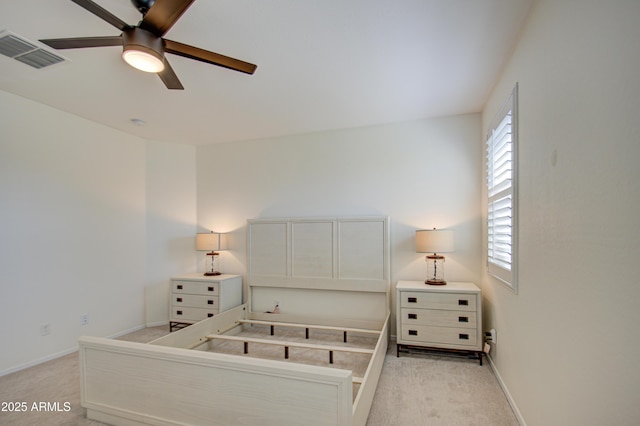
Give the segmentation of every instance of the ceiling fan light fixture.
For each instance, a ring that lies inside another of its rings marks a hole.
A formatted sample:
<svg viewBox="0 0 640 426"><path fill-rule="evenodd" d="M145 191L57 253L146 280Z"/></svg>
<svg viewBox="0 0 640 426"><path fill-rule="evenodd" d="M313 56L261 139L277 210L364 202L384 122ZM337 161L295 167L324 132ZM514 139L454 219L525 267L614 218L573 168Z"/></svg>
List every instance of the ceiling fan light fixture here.
<svg viewBox="0 0 640 426"><path fill-rule="evenodd" d="M141 50L137 50L137 48L127 49L125 48L122 55L123 59L130 65L135 68L145 72L158 73L164 69L163 61L152 54L146 52Z"/></svg>
<svg viewBox="0 0 640 426"><path fill-rule="evenodd" d="M147 31L138 28L134 28L123 32L123 49L122 58L130 65L144 72L157 73L163 71L164 67L164 48L162 39L155 36Z"/></svg>

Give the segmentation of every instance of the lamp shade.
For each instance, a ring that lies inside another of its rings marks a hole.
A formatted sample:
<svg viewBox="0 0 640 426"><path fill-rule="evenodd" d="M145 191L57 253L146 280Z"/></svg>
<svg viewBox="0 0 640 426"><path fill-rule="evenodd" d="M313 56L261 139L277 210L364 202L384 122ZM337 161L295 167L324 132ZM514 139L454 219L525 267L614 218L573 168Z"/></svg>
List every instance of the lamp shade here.
<svg viewBox="0 0 640 426"><path fill-rule="evenodd" d="M196 236L196 250L201 251L207 251L226 250L227 248L226 234L223 234L211 232L212 233L198 233Z"/></svg>
<svg viewBox="0 0 640 426"><path fill-rule="evenodd" d="M454 232L451 230L436 230L435 228L431 230L416 230L416 253L437 253L454 252Z"/></svg>

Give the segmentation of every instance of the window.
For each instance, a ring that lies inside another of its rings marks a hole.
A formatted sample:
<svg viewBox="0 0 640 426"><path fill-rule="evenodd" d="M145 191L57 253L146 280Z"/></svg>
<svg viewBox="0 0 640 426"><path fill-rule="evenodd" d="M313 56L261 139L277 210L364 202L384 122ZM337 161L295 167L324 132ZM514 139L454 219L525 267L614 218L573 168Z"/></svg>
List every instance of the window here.
<svg viewBox="0 0 640 426"><path fill-rule="evenodd" d="M517 92L518 88L517 83L511 94L499 112L487 135L487 222L487 228L488 272L506 284L517 292L517 165Z"/></svg>

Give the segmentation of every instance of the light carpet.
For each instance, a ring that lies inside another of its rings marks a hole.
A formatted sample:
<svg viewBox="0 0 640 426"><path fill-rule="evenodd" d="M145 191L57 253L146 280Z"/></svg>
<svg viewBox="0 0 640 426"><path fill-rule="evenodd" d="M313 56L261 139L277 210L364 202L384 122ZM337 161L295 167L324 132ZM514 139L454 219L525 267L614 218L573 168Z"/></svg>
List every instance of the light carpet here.
<svg viewBox="0 0 640 426"><path fill-rule="evenodd" d="M478 361L444 355L418 354L396 356L394 344L387 354L368 420L367 426L423 425L444 426L515 426L519 424L490 366L485 361L481 367Z"/></svg>

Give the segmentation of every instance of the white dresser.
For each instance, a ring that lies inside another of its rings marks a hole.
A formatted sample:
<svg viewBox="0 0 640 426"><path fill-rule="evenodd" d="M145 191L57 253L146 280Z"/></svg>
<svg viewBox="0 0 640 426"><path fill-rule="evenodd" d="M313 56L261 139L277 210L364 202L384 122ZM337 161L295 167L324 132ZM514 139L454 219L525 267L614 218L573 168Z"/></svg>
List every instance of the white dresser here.
<svg viewBox="0 0 640 426"><path fill-rule="evenodd" d="M170 322L170 331L181 328L212 316L242 304L242 278L238 275L229 275L205 276L201 273L195 273L171 277Z"/></svg>
<svg viewBox="0 0 640 426"><path fill-rule="evenodd" d="M439 286L428 285L421 281L398 281L397 286L397 357L403 351L416 347L461 352L473 353L477 355L482 366L482 349L483 345L482 328L481 291L476 285L470 282L449 282L445 285Z"/></svg>

